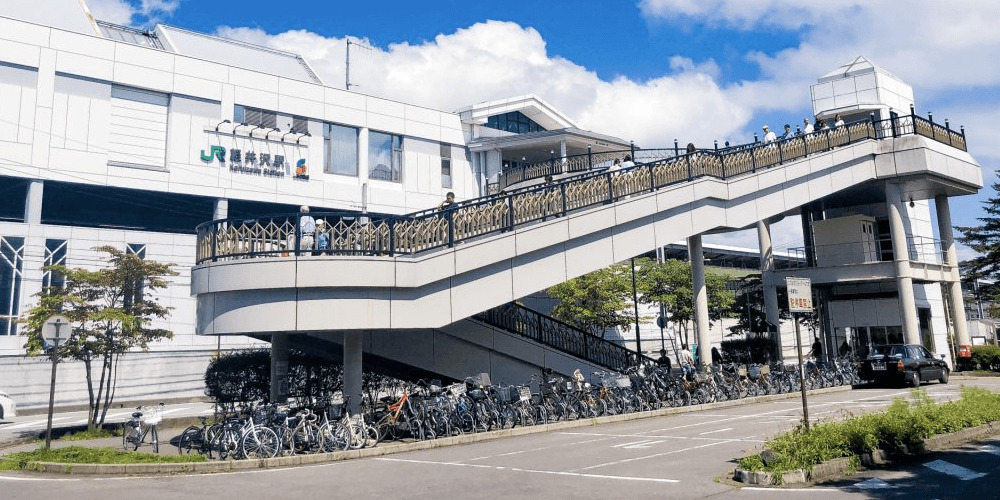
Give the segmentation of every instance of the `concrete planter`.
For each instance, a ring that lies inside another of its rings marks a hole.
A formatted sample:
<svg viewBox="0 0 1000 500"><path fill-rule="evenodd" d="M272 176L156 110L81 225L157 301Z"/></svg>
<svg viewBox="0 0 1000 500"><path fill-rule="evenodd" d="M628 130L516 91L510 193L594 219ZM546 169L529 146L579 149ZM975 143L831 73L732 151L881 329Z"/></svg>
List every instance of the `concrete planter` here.
<svg viewBox="0 0 1000 500"><path fill-rule="evenodd" d="M826 461L813 467L811 472L800 469L782 472L780 483L776 482L775 474L768 472L753 472L735 468L733 480L747 484L766 485L789 484L824 481L846 476L850 463L850 457L841 457ZM980 426L963 429L952 433L936 435L925 440L913 449L902 447L897 453L903 455L911 456L952 449L982 438L1000 434L1000 422L991 422ZM869 453L865 453L860 456L861 465L867 467L889 463L890 452L879 449Z"/></svg>

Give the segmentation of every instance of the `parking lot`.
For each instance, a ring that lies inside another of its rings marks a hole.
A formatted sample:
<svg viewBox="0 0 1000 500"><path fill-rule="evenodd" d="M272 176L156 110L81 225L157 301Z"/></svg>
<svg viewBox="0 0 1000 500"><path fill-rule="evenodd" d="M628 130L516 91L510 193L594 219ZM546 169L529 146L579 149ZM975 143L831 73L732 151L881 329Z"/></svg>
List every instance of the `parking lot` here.
<svg viewBox="0 0 1000 500"><path fill-rule="evenodd" d="M801 420L801 402L796 396L780 401L700 410L681 414L500 439L492 441L305 467L224 474L115 479L115 494L153 498L174 498L186 491L193 495L211 488L244 498L321 494L336 490L337 496L360 495L388 495L409 498L489 498L517 496L596 498L618 498L642 495L683 498L718 496L725 498L768 498L777 494L794 497L836 492L843 495L870 498L875 479L887 482L895 493L904 485L892 484L892 477L882 478L876 472L837 483L833 486L802 489L760 490L727 483L737 459L760 445L770 436L792 428ZM6 498L33 498L41 485L80 499L107 499L107 478L85 477L45 478L26 473L4 473L0 479ZM810 415L814 421L883 408L896 397L907 397L908 389L872 388L814 395L810 400ZM995 477L996 472L953 464L974 471L967 480L940 471L959 470L946 465L937 469L920 466L907 484L917 484L919 478L953 479L966 488ZM949 385L928 384L923 387L935 399L956 399L963 383L1000 391L1000 379L954 379ZM962 454L973 463L981 455L997 458L987 449Z"/></svg>

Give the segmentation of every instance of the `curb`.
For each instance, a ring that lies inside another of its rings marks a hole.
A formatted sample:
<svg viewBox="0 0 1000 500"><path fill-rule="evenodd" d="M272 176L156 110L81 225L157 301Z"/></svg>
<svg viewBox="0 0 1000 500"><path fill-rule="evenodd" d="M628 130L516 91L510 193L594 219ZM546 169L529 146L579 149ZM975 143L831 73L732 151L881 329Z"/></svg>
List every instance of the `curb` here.
<svg viewBox="0 0 1000 500"><path fill-rule="evenodd" d="M664 416L788 399L799 398L799 392L784 394L768 395L729 401L608 416L499 430L482 433L475 433L423 441L382 445L371 448L306 455L297 455L254 460L239 460L191 463L97 464L74 464L43 462L30 462L28 468L52 474L134 475L187 474L193 473L206 474L261 469L283 468L381 456L412 451L424 450L456 445L474 443L512 437ZM812 394L821 394L853 390L850 385L808 391Z"/></svg>
<svg viewBox="0 0 1000 500"><path fill-rule="evenodd" d="M1000 420L975 427L967 428L950 433L932 436L926 439L915 449L911 450L904 447L898 454L905 457L915 457L956 448L982 438L1000 435ZM850 466L851 457L840 457L815 465L811 472L801 469L781 472L781 485L804 483L815 483L844 477ZM775 474L770 472L757 472L735 469L732 480L750 485L777 486ZM886 464L890 462L891 453L881 448L859 456L861 465L867 467Z"/></svg>

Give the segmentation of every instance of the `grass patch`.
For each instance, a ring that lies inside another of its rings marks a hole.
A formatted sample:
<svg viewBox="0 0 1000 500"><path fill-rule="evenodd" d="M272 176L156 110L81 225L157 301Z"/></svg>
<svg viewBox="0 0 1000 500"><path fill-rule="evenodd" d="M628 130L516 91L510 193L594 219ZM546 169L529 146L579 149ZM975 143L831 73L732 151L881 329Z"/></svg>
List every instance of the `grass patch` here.
<svg viewBox="0 0 1000 500"><path fill-rule="evenodd" d="M64 441L79 441L95 439L115 437L115 433L110 429L100 428L90 430L85 430L74 432L60 437L57 439Z"/></svg>
<svg viewBox="0 0 1000 500"><path fill-rule="evenodd" d="M157 454L140 452L126 452L110 448L93 448L76 446L46 450L41 448L28 452L18 452L0 457L0 470L19 470L28 468L30 462L50 462L72 464L125 464L148 463L186 463L207 461L206 457L200 454L178 455Z"/></svg>
<svg viewBox="0 0 1000 500"><path fill-rule="evenodd" d="M850 457L853 464L863 454L879 449L894 450L904 445L910 448L920 446L923 440L934 435L948 433L1000 420L1000 394L977 388L962 388L960 400L937 404L921 389L912 389L910 401L897 397L886 411L855 416L842 421L821 422L813 425L809 432L800 426L791 431L777 436L765 443L764 448L777 453L775 459L766 466L759 452L742 458L738 462L738 468L749 471L765 471L778 473L798 469L811 470L814 465L839 457Z"/></svg>

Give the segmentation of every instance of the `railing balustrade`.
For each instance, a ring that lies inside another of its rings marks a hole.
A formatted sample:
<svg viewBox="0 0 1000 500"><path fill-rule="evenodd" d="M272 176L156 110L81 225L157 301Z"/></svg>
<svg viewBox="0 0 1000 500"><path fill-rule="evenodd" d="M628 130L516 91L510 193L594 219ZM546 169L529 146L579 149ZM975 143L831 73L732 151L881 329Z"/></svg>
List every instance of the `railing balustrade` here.
<svg viewBox="0 0 1000 500"><path fill-rule="evenodd" d="M569 178L457 203L443 210L431 209L404 215L360 215L356 212L314 212L307 216L325 221L310 236L298 234L303 214L286 214L245 219L234 218L208 222L197 226L196 262L261 257L299 256L320 254L382 256L410 255L453 245L458 242L511 230L517 227L589 207L598 206L704 176L729 179L860 141L916 134L965 150L965 134L911 114L880 120L866 120L766 144L746 145L719 150L704 149L675 155L675 149L626 150L636 156L636 166L615 171L591 171L625 152L594 153L582 156L554 159L544 164L561 172L590 171ZM529 166L510 176L546 175L539 165Z"/></svg>
<svg viewBox="0 0 1000 500"><path fill-rule="evenodd" d="M620 372L637 363L635 352L615 343L589 333L515 303L510 303L479 313L473 318L485 323L522 336L601 366ZM651 358L642 355L642 361L653 362Z"/></svg>

